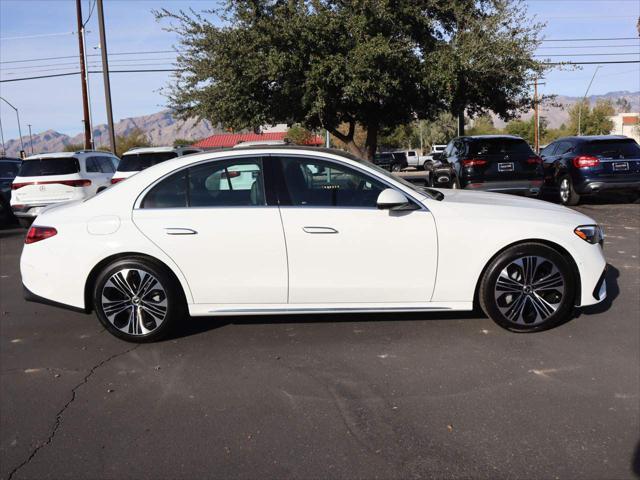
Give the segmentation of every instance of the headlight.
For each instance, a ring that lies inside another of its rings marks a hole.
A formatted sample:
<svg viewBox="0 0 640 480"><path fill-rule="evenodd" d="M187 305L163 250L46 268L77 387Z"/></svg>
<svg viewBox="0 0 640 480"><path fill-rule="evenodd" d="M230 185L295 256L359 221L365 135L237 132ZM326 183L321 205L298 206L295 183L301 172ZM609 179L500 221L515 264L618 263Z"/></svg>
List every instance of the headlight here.
<svg viewBox="0 0 640 480"><path fill-rule="evenodd" d="M581 238L586 241L592 244L602 244L604 240L604 232L602 228L598 225L584 225L578 227L574 229L574 233Z"/></svg>

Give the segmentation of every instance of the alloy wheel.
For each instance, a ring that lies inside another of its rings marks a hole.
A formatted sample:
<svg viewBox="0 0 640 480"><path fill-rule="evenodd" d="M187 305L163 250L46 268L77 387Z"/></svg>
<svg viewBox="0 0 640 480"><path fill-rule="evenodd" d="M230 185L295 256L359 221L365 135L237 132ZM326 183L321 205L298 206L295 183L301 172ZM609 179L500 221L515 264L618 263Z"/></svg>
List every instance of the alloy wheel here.
<svg viewBox="0 0 640 480"><path fill-rule="evenodd" d="M111 275L104 285L101 294L101 305L105 315L110 323L119 330L130 335L139 336L148 334L159 328L166 318L168 309L167 296L165 289L158 279L153 274L139 268L124 268Z"/></svg>
<svg viewBox="0 0 640 480"><path fill-rule="evenodd" d="M570 184L568 178L564 178L561 180L560 187L560 196L563 203L569 202L568 201L570 196L571 190Z"/></svg>
<svg viewBox="0 0 640 480"><path fill-rule="evenodd" d="M534 326L545 321L558 310L562 303L565 292L565 278L556 265L548 259L540 256L523 256L512 261L504 267L497 279L494 290L494 296L497 307L502 314L509 322L518 325Z"/></svg>

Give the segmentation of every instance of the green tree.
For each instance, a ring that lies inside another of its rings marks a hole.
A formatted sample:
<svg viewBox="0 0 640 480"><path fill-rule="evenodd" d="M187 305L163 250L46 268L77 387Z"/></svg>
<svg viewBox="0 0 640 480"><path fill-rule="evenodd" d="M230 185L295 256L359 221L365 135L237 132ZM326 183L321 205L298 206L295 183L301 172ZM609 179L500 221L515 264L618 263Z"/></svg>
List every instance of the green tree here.
<svg viewBox="0 0 640 480"><path fill-rule="evenodd" d="M609 134L615 125L609 117L616 115L615 109L611 100L602 99L597 101L592 108L588 100L578 102L571 107L569 111L570 119L568 129L571 135L575 135L579 133L582 135L598 135Z"/></svg>
<svg viewBox="0 0 640 480"><path fill-rule="evenodd" d="M505 120L513 119L521 112L529 109L532 103L531 86L535 78L540 78L547 67L533 55L540 42L544 24L532 23L529 19L524 2L520 0L498 0L478 3L486 7L480 11L463 2L447 2L451 13L453 26L447 41L430 55L429 59L438 69L435 79L439 84L442 95L450 112L458 119L460 133L464 135L464 114L473 118L491 111Z"/></svg>
<svg viewBox="0 0 640 480"><path fill-rule="evenodd" d="M82 150L84 150L84 144L82 143L69 143L64 146L63 151L68 152L74 152Z"/></svg>
<svg viewBox="0 0 640 480"><path fill-rule="evenodd" d="M127 133L122 135L116 135L116 154L120 155L129 150L136 147L148 147L152 146L145 132L136 127Z"/></svg>
<svg viewBox="0 0 640 480"><path fill-rule="evenodd" d="M313 138L314 134L310 131L299 124L295 124L290 127L287 132L286 138L292 143L298 145L306 145Z"/></svg>
<svg viewBox="0 0 640 480"><path fill-rule="evenodd" d="M505 128L506 132L512 135L520 136L524 139L531 145L535 145L535 117L532 116L529 120L515 120L508 122ZM546 140L548 133L546 118L540 117L539 122L539 136L540 144L549 143Z"/></svg>
<svg viewBox="0 0 640 480"><path fill-rule="evenodd" d="M434 119L440 110L462 103L472 114L490 108L505 116L528 99L526 83L531 77L531 70L540 71L539 64L533 60L534 34L525 24L522 11L511 7L511 0L452 0L448 2L432 2L363 0L356 2L333 0L227 0L223 9L209 13L223 17L218 25L205 13L159 11L156 16L173 22L169 28L181 36L177 78L169 93L169 104L181 117L198 116L234 129L253 128L263 124L298 123L309 129L326 128L353 153L371 159L376 149L380 132L420 119ZM356 142L356 128L360 124L366 133L363 147ZM484 52L471 41L471 36L478 36ZM472 75L461 74L467 68L471 68Z"/></svg>
<svg viewBox="0 0 640 480"><path fill-rule="evenodd" d="M199 141L199 139L176 138L173 143L173 147L190 146Z"/></svg>
<svg viewBox="0 0 640 480"><path fill-rule="evenodd" d="M500 130L495 127L491 116L487 114L476 117L473 121L473 126L466 132L470 135L478 135L493 134L500 133Z"/></svg>

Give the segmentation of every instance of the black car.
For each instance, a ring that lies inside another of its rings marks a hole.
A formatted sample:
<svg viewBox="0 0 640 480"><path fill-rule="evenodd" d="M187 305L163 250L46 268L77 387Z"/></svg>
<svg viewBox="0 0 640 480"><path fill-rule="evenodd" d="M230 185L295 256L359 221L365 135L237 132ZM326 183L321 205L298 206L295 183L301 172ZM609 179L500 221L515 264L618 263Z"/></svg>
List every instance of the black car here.
<svg viewBox="0 0 640 480"><path fill-rule="evenodd" d="M0 157L0 226L5 226L15 222L15 218L10 207L11 185L19 170L22 162L20 159L7 157Z"/></svg>
<svg viewBox="0 0 640 480"><path fill-rule="evenodd" d="M507 135L479 135L457 137L450 142L442 154L433 156L437 159L450 164L452 177L451 182L451 188L457 188L519 194L530 196L538 196L543 182L542 159L536 155L526 141L519 137Z"/></svg>
<svg viewBox="0 0 640 480"><path fill-rule="evenodd" d="M544 188L556 192L561 203L568 205L577 205L582 196L595 194L605 191L612 191L630 194L634 200L640 192L640 147L636 141L627 136L585 136L560 138L543 149L541 153L544 162L545 178Z"/></svg>
<svg viewBox="0 0 640 480"><path fill-rule="evenodd" d="M399 171L407 167L408 165L406 154L406 152L384 152L382 153L377 153L374 157L374 164L375 164L390 171Z"/></svg>

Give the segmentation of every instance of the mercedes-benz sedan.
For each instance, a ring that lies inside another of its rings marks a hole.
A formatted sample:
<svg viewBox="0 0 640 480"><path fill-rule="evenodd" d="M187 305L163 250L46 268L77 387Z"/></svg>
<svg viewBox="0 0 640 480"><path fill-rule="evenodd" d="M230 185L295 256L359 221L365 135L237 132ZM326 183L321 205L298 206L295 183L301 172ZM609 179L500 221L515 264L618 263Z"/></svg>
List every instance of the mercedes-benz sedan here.
<svg viewBox="0 0 640 480"><path fill-rule="evenodd" d="M477 303L500 326L517 331L535 331L555 326L570 315L574 307L595 304L606 297L601 229L591 218L566 208L536 200L489 193L416 188L369 163L333 150L280 147L262 147L193 155L169 160L145 170L87 200L46 208L37 218L26 238L20 265L26 298L86 312L93 310L110 333L129 341L152 341L160 338L187 316L359 312L400 312L472 310ZM413 246L409 258L392 254L408 242Z"/></svg>

